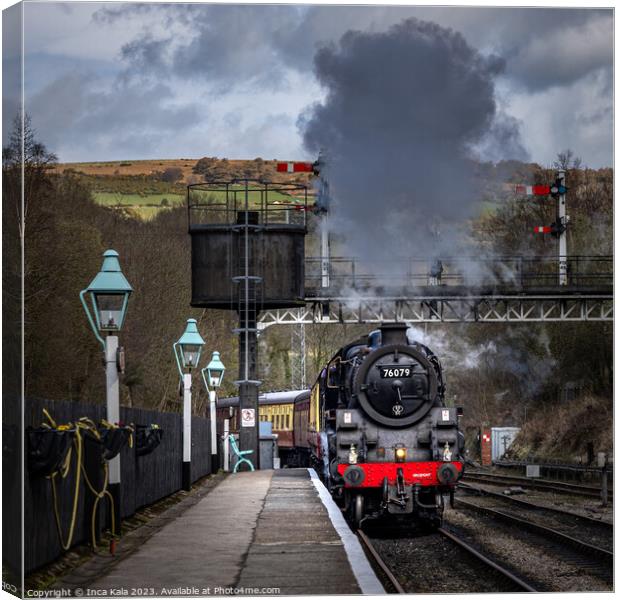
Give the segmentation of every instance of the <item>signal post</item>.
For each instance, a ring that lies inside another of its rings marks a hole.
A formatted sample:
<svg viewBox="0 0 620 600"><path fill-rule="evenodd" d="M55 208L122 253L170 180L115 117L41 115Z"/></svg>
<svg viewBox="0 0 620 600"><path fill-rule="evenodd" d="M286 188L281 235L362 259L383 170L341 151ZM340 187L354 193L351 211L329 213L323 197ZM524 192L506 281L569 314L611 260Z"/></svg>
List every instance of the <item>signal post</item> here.
<svg viewBox="0 0 620 600"><path fill-rule="evenodd" d="M553 236L558 238L558 282L560 286L564 286L568 285L568 263L567 240L566 234L569 218L566 212L566 196L567 188L565 184L565 170L559 169L557 175L555 182L551 185L517 185L515 190L517 194L540 196L550 196L557 199L556 221L547 226L538 226L534 227L534 233L549 233Z"/></svg>

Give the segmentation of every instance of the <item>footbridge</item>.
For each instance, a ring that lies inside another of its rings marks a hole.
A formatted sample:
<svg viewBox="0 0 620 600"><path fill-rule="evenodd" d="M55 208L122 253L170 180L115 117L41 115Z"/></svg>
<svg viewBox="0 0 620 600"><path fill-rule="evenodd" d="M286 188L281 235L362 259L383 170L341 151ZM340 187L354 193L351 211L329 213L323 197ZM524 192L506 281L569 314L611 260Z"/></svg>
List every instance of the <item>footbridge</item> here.
<svg viewBox="0 0 620 600"><path fill-rule="evenodd" d="M589 321L613 321L613 256L575 256L568 259L568 276L566 285L559 285L557 258L542 258L510 256L489 259L473 257L398 260L383 263L352 258L332 258L327 262L319 257L310 257L305 260L305 297L298 307L267 310L260 314L258 326L262 329L277 324L345 323L380 323L384 321L432 322L512 322Z"/></svg>

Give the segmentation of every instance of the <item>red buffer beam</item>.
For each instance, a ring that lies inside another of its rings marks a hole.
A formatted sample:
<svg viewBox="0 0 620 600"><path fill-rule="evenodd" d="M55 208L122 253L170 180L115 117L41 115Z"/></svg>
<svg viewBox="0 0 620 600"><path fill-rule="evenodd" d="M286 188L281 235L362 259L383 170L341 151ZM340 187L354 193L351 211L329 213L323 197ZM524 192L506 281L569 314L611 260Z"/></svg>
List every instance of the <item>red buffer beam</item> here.
<svg viewBox="0 0 620 600"><path fill-rule="evenodd" d="M545 196L550 195L551 191L551 186L541 185L516 185L515 190L516 194L530 195Z"/></svg>

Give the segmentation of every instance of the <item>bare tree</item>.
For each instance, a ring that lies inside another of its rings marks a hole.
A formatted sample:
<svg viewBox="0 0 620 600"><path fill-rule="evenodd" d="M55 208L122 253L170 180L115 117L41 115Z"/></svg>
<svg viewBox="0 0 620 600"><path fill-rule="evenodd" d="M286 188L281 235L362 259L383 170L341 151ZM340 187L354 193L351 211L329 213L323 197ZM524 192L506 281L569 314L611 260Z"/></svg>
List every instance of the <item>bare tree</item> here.
<svg viewBox="0 0 620 600"><path fill-rule="evenodd" d="M48 151L45 145L35 139L36 133L32 126L30 115L18 114L15 118L8 145L2 149L3 169L3 176L5 180L4 192L14 200L20 237L23 239L25 232L25 224L29 206L34 195L39 193L46 182L45 173L57 160L56 155Z"/></svg>
<svg viewBox="0 0 620 600"><path fill-rule="evenodd" d="M574 153L571 149L567 149L563 151L558 153L556 161L554 161L554 168L557 169L567 170L571 168L575 169L579 169L582 163L582 159L574 154Z"/></svg>

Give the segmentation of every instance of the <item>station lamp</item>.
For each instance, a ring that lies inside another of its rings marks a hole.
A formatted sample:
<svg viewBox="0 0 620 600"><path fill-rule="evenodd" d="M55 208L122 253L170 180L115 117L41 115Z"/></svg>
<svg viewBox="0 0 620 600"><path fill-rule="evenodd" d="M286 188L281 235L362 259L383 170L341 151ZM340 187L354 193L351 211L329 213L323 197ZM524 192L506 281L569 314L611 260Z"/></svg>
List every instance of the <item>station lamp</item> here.
<svg viewBox="0 0 620 600"><path fill-rule="evenodd" d="M220 352L214 351L210 362L201 372L205 386L209 393L210 416L211 426L211 451L212 471L216 471L219 469L216 414L216 392L222 383L225 371L225 367L220 358ZM205 370L207 374L205 377Z"/></svg>
<svg viewBox="0 0 620 600"><path fill-rule="evenodd" d="M115 424L120 422L119 371L124 371L124 352L119 346L117 335L124 323L129 297L133 290L123 273L118 259L119 255L115 250L109 249L103 255L104 260L100 272L96 275L87 288L80 292L80 299L94 334L104 349L106 374L106 417L108 422ZM120 491L121 475L120 454L109 460L109 489L114 506L115 514L120 516ZM105 334L105 340L101 337L101 333Z"/></svg>
<svg viewBox="0 0 620 600"><path fill-rule="evenodd" d="M185 330L177 342L172 345L177 365L183 384L183 451L182 474L182 485L184 490L191 491L191 430L192 408L191 390L192 380L191 370L198 367L202 348L205 342L199 333L196 319L188 319Z"/></svg>
<svg viewBox="0 0 620 600"><path fill-rule="evenodd" d="M220 354L218 351L214 351L210 362L202 371L203 380L207 389L207 390L216 389L221 386L225 371L225 367L220 358ZM206 371L207 375L205 378L205 372Z"/></svg>
<svg viewBox="0 0 620 600"><path fill-rule="evenodd" d="M197 320L188 318L185 331L173 346L176 360L180 375L183 377L185 369L190 370L198 366L202 349L205 343L203 339L200 335L197 328Z"/></svg>
<svg viewBox="0 0 620 600"><path fill-rule="evenodd" d="M98 332L118 332L122 327L125 318L129 297L133 290L121 270L117 252L113 250L108 250L103 254L104 260L100 271L91 282L88 287L80 292L80 298L92 329L95 335L105 348L105 344ZM86 299L88 294L92 308L92 315Z"/></svg>

